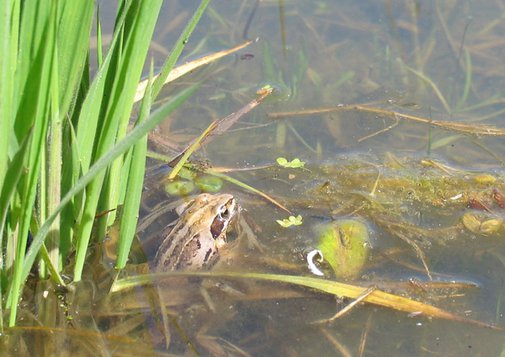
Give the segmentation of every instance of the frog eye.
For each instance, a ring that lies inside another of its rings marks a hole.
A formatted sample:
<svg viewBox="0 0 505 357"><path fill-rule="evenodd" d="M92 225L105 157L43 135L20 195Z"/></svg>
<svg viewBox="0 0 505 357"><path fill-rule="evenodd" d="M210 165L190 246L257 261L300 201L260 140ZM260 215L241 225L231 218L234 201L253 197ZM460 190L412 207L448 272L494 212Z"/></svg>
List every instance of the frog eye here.
<svg viewBox="0 0 505 357"><path fill-rule="evenodd" d="M211 225L211 233L214 239L216 239L221 236L226 229L228 224L228 222L231 218L232 213L229 208L225 205L221 207L220 207L218 212Z"/></svg>
<svg viewBox="0 0 505 357"><path fill-rule="evenodd" d="M224 220L228 220L230 217L230 213L229 209L225 206L222 206L220 209L219 213L219 217Z"/></svg>

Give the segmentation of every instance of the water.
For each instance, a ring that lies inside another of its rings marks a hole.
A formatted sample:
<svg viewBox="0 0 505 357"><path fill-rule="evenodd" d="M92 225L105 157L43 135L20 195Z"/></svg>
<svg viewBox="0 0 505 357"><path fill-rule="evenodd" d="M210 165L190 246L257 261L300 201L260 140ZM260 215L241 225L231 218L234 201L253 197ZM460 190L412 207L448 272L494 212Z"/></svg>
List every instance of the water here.
<svg viewBox="0 0 505 357"><path fill-rule="evenodd" d="M221 263L225 271L257 271L310 276L303 256L318 243L313 227L338 218L358 218L368 225L372 239L369 264L363 269L356 284L376 285L484 323L505 326L503 312L504 226L487 235L467 230L460 222L464 213L476 214L481 220L503 219L504 211L490 193L504 185L503 135L468 135L477 128L449 129L444 122L500 126L504 100L503 91L502 4L461 1L359 1L213 1L186 49L186 60L236 45L247 39L255 40L247 48L176 81L161 93L164 97L195 82L203 83L197 93L158 129L155 137L166 144L152 146L171 155L201 133L210 122L236 111L255 97L255 90L268 83L278 92L244 117L226 133L213 139L192 158L196 161L207 161L215 168L231 168L229 175L272 196L305 220L303 226L284 229L274 221L290 216L280 208L243 189L226 182L221 190L233 193L244 207L245 216L265 250L242 247L239 253ZM268 356L357 355L401 355L488 356L504 354L503 332L463 323L417 316L363 303L331 324L319 325L312 322L329 317L350 302L303 288L273 283L225 280L236 295L214 288L219 279L179 286L171 304L179 326L172 325L171 353L223 354ZM94 281L82 285L74 312L76 330L52 332L54 347L65 343L69 353L154 354L165 350L158 305L149 305L151 290L139 288L111 302L96 292L111 282L94 272ZM170 48L194 4L181 0L166 3L152 53L158 64L163 63L163 47ZM399 286L413 278L426 282L430 281L416 251L396 235L390 224L409 224L400 231L421 246L434 280L468 282L478 287L457 290L427 291ZM275 168L277 157L298 158L308 163L305 170ZM277 113L344 106L349 106L326 114L288 115L276 121L272 117ZM423 196L418 178L434 179L433 189ZM199 297L202 284L208 287L214 311ZM479 174L491 175L496 181L481 184L472 179ZM461 193L465 193L456 205L439 204ZM443 122L436 126L412 121L412 117ZM327 183L335 189L330 196L317 190ZM37 341L47 330L24 332ZM405 177L405 182L387 184L385 178ZM423 159L438 163L435 169L421 165ZM486 209L470 203L473 197L483 204ZM366 198L375 188L379 190L373 200ZM445 176L455 181L449 185L442 184ZM383 204L384 210L374 208L370 202ZM335 279L326 267L326 278Z"/></svg>
<svg viewBox="0 0 505 357"><path fill-rule="evenodd" d="M198 157L209 160L214 167L251 168L274 164L277 157L298 158L309 163L309 173L295 170L261 169L231 175L277 198L305 220L304 226L285 230L273 221L288 216L281 210L230 185L224 187L238 196L250 217L262 228L257 238L270 249L270 254L281 260L303 265L303 254L318 243L312 228L322 221L347 217L363 218L370 228L373 241L369 267L360 276L370 283L407 281L411 278L429 280L413 249L378 222L379 211L364 211L349 191L371 192L376 175L421 177L426 174L419 166L422 159L431 159L456 171L435 170L434 190L441 190L447 199L465 191L468 199L503 183L502 138L492 136L477 136L418 123L392 115L391 111L431 120L500 126L503 76L496 69L501 67L499 38L503 23L494 14L500 11L495 6L456 1L442 4L437 2L397 2L263 1L251 16L256 2L215 2L199 29L203 44L220 50L228 40L233 45L243 40L243 34L256 41L236 56L224 59L194 75L195 81L206 77L201 89L170 122L169 136L178 131L197 135L212 119L226 116L254 97L254 90L267 82L281 92L246 116L228 132L205 146ZM237 313L221 330L222 337L254 355L324 355L348 352L352 355L498 355L502 349L502 333L465 324L409 316L405 313L362 304L348 315L328 326L312 325L312 321L330 316L346 303L335 304L332 297L310 293L309 298L273 300L232 304ZM428 266L435 280L472 282L479 287L467 290L406 293L414 298L446 309L459 315L503 326L502 306L503 229L489 236L472 233L461 226L461 217L465 212L483 214L467 207L469 201L461 201L458 207L437 206L434 197L423 198L409 206L408 199L399 197L398 191L392 191L390 210L400 210L401 221L423 229L449 229L424 238L420 232L409 232L425 252ZM316 174L318 165L334 166L336 172L357 169L345 161L350 157L378 166L343 188L347 192L328 200L306 191L320 183L344 178L335 174ZM479 189L472 182L441 185L441 176L463 178L480 173L496 175L497 182ZM363 106L355 110L337 111L327 114L287 115L284 120L272 120L272 113L327 108L354 104ZM404 161L404 168L396 172L387 163L389 154ZM504 217L501 208L492 201L488 217ZM382 256L396 250L401 251L390 262ZM416 193L416 187L404 189Z"/></svg>

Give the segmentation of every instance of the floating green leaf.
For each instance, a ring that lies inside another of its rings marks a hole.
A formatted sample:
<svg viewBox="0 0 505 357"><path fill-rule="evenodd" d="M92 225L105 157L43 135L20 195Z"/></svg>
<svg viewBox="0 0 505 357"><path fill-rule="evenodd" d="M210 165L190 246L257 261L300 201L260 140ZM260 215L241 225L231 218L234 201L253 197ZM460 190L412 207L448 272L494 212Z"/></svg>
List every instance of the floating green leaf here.
<svg viewBox="0 0 505 357"><path fill-rule="evenodd" d="M195 187L194 183L192 181L180 180L176 180L170 182L165 185L165 190L169 195L176 196L183 196L187 195L193 191L194 191Z"/></svg>
<svg viewBox="0 0 505 357"><path fill-rule="evenodd" d="M200 176L195 179L195 184L201 191L206 192L212 192L212 193L220 191L223 185L223 180L220 178L209 175L203 175L205 176Z"/></svg>
<svg viewBox="0 0 505 357"><path fill-rule="evenodd" d="M296 158L291 161L289 161L285 158L284 157L280 157L276 159L276 160L279 165L286 168L303 168L305 164L305 162L300 160L301 159Z"/></svg>
<svg viewBox="0 0 505 357"><path fill-rule="evenodd" d="M301 215L297 215L299 216L290 216L287 218L280 220L276 220L276 222L280 225L285 228L287 228L291 226L298 226L302 224L303 223L303 219Z"/></svg>

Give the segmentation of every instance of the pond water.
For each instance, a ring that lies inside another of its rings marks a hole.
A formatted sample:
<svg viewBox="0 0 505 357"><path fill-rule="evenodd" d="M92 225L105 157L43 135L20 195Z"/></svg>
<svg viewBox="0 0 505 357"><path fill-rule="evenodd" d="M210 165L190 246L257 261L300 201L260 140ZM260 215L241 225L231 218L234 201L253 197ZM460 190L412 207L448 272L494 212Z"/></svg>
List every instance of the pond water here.
<svg viewBox="0 0 505 357"><path fill-rule="evenodd" d="M239 235L233 249L224 250L214 272L259 272L314 277L306 265L306 254L319 245L317 227L347 218L365 224L369 235L365 262L348 277L337 277L327 263L317 264L324 278L383 290L445 309L458 316L497 326L505 326L503 308L505 249L503 218L505 189L504 132L489 127L500 127L505 103L503 37L505 27L501 2L437 1L314 1L290 0L237 1L213 0L186 49L184 62L252 39L248 47L177 80L162 92L161 99L198 81L201 88L152 135L152 150L172 158L213 121L237 111L257 96L255 91L268 84L275 89L273 94L222 134L211 139L190 159L199 167L209 167L265 193L291 212L244 188L225 180L220 192L232 193L242 207L241 220L245 226L231 227L230 240ZM104 297L111 274L107 257L91 275L93 279L79 286L72 308L74 330L52 332L51 346L66 345L69 353L83 355L140 355L323 356L328 355L359 356L390 355L496 356L505 354L504 332L463 321L455 322L365 303L358 304L347 314L329 323L314 323L329 318L352 301L307 288L243 278L175 278L160 285L169 313L170 345L167 341L155 289L140 287L112 297ZM165 5L151 51L159 65L197 2L171 1ZM182 199L165 194L156 174L149 178L142 214L147 214L157 205ZM301 214L303 225L284 228L275 221ZM150 225L150 232L159 231L174 218L169 212ZM279 167L278 157L306 162L303 168ZM45 331L32 330L35 339L50 352ZM259 241L252 246L243 242L238 231ZM143 263L147 259L139 253L132 257L132 263ZM145 250L148 259L152 261L156 246ZM432 282L448 283L437 290ZM452 289L450 282L462 283Z"/></svg>

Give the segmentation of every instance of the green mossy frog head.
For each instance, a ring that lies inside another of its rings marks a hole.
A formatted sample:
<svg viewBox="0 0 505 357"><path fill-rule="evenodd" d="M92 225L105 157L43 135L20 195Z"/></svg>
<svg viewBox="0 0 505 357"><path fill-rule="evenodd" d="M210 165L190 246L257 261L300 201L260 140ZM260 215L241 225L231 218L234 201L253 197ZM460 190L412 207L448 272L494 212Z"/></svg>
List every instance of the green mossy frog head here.
<svg viewBox="0 0 505 357"><path fill-rule="evenodd" d="M319 242L318 248L323 255L324 259L331 267L338 278L351 279L359 275L363 267L367 260L370 247L368 228L364 223L356 220L347 219L324 224L317 227Z"/></svg>

